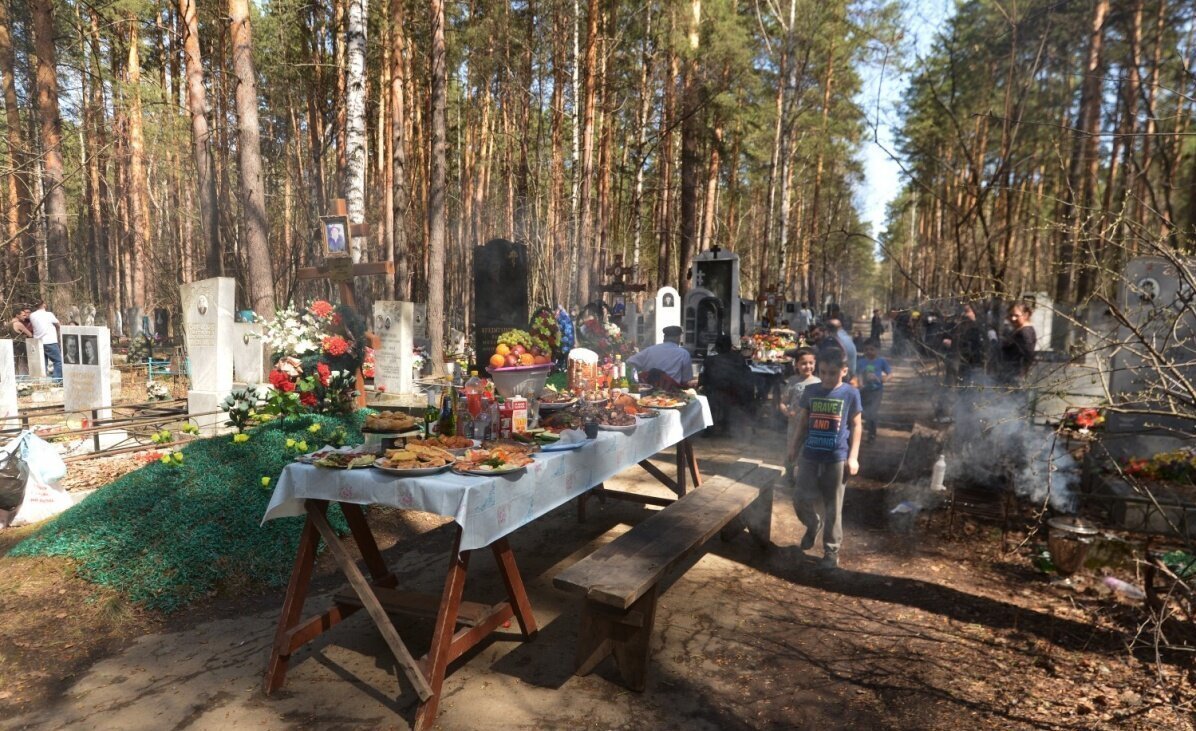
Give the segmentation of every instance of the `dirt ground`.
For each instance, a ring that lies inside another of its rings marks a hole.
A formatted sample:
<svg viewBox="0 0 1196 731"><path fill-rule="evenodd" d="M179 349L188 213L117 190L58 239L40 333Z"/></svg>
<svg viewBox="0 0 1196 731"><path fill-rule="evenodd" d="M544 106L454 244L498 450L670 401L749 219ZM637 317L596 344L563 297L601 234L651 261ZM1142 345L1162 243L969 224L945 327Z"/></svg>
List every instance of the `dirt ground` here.
<svg viewBox="0 0 1196 731"><path fill-rule="evenodd" d="M763 552L744 537L712 543L671 580L658 608L647 690L638 694L622 688L610 660L587 678L571 675L579 607L552 586L552 576L648 515L649 509L623 502L590 503L588 519L579 524L572 504L511 535L541 632L531 643L502 635L451 665L437 726L444 729L839 729L1076 728L1193 729L1196 671L1189 655L1156 660L1149 652L1127 650L1144 617L1090 575L1063 586L1031 567L1032 542L1006 554L996 527L961 519L949 534L945 512L937 511L903 530L888 518L902 487L886 478L906 455L907 431L885 428L862 457L868 476L848 483L841 571L826 575L813 570L819 551L804 555L797 547L803 530L794 517L789 488L776 490L772 549ZM171 618L149 614L73 576L68 562L3 556L29 529L0 532L0 729L409 728L416 699L364 612L295 654L285 688L268 698L259 690L282 592L218 599ZM388 561L404 587L438 593L451 538L450 526L435 516L377 509L370 516ZM734 439L698 439L697 448L704 474L717 473L741 457L779 463L782 436L760 428ZM901 368L886 413L895 426L926 415L925 384ZM504 592L488 558L480 555L471 568L466 598L496 600ZM320 561L314 594L325 605L341 583L326 557ZM399 630L417 655L427 647L431 623L418 621ZM658 492L637 469L624 474L608 487Z"/></svg>

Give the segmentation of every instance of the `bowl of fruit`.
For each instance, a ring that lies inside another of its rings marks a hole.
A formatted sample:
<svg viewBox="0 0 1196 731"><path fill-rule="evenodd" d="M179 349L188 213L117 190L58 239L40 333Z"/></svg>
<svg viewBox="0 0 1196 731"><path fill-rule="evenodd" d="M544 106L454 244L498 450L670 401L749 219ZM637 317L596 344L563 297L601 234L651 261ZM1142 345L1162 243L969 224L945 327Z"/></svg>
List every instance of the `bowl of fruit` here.
<svg viewBox="0 0 1196 731"><path fill-rule="evenodd" d="M517 396L536 397L544 387L553 366L550 353L546 352L533 340L528 332L521 330L510 330L500 335L494 354L489 358L487 370L492 377L498 394L506 398Z"/></svg>

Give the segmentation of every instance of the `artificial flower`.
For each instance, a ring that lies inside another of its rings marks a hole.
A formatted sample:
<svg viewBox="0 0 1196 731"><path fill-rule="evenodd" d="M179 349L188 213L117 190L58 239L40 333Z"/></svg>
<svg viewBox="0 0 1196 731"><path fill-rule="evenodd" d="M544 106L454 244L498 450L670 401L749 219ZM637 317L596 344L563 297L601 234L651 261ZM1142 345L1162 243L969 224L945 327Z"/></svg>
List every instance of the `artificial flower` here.
<svg viewBox="0 0 1196 731"><path fill-rule="evenodd" d="M334 313L335 309L329 302L322 300L316 300L310 305L309 310L312 314L321 319L325 318Z"/></svg>
<svg viewBox="0 0 1196 731"><path fill-rule="evenodd" d="M322 347L325 353L335 357L345 354L349 349L349 344L343 337L336 335L331 336L327 336L322 339Z"/></svg>

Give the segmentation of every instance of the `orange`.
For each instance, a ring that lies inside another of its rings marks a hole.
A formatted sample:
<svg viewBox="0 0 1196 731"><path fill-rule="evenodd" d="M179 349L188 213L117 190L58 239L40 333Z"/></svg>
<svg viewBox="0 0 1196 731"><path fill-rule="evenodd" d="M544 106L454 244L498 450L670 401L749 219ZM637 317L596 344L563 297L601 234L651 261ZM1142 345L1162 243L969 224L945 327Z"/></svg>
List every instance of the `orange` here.
<svg viewBox="0 0 1196 731"><path fill-rule="evenodd" d="M535 365L535 356L529 353L524 352L520 357L520 364L525 366L528 365Z"/></svg>
<svg viewBox="0 0 1196 731"><path fill-rule="evenodd" d="M551 361L547 356L534 356L534 363L538 365L547 364Z"/></svg>
<svg viewBox="0 0 1196 731"><path fill-rule="evenodd" d="M498 344L495 351L497 355L505 356L511 352L511 350L509 346L505 344Z"/></svg>
<svg viewBox="0 0 1196 731"><path fill-rule="evenodd" d="M489 365L493 368L503 368L506 364L506 360L504 356L500 354L494 354L489 360ZM499 347L505 347L504 345Z"/></svg>

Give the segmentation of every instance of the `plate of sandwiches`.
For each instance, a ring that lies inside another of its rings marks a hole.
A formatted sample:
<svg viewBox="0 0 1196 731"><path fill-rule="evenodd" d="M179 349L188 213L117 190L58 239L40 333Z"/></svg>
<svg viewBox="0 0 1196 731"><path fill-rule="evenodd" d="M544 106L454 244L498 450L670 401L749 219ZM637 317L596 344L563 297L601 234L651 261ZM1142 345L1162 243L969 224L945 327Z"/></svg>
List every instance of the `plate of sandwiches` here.
<svg viewBox="0 0 1196 731"><path fill-rule="evenodd" d="M410 444L402 448L387 450L384 455L373 463L375 467L384 472L401 476L417 476L434 474L445 470L452 466L456 457L446 449L440 447Z"/></svg>

